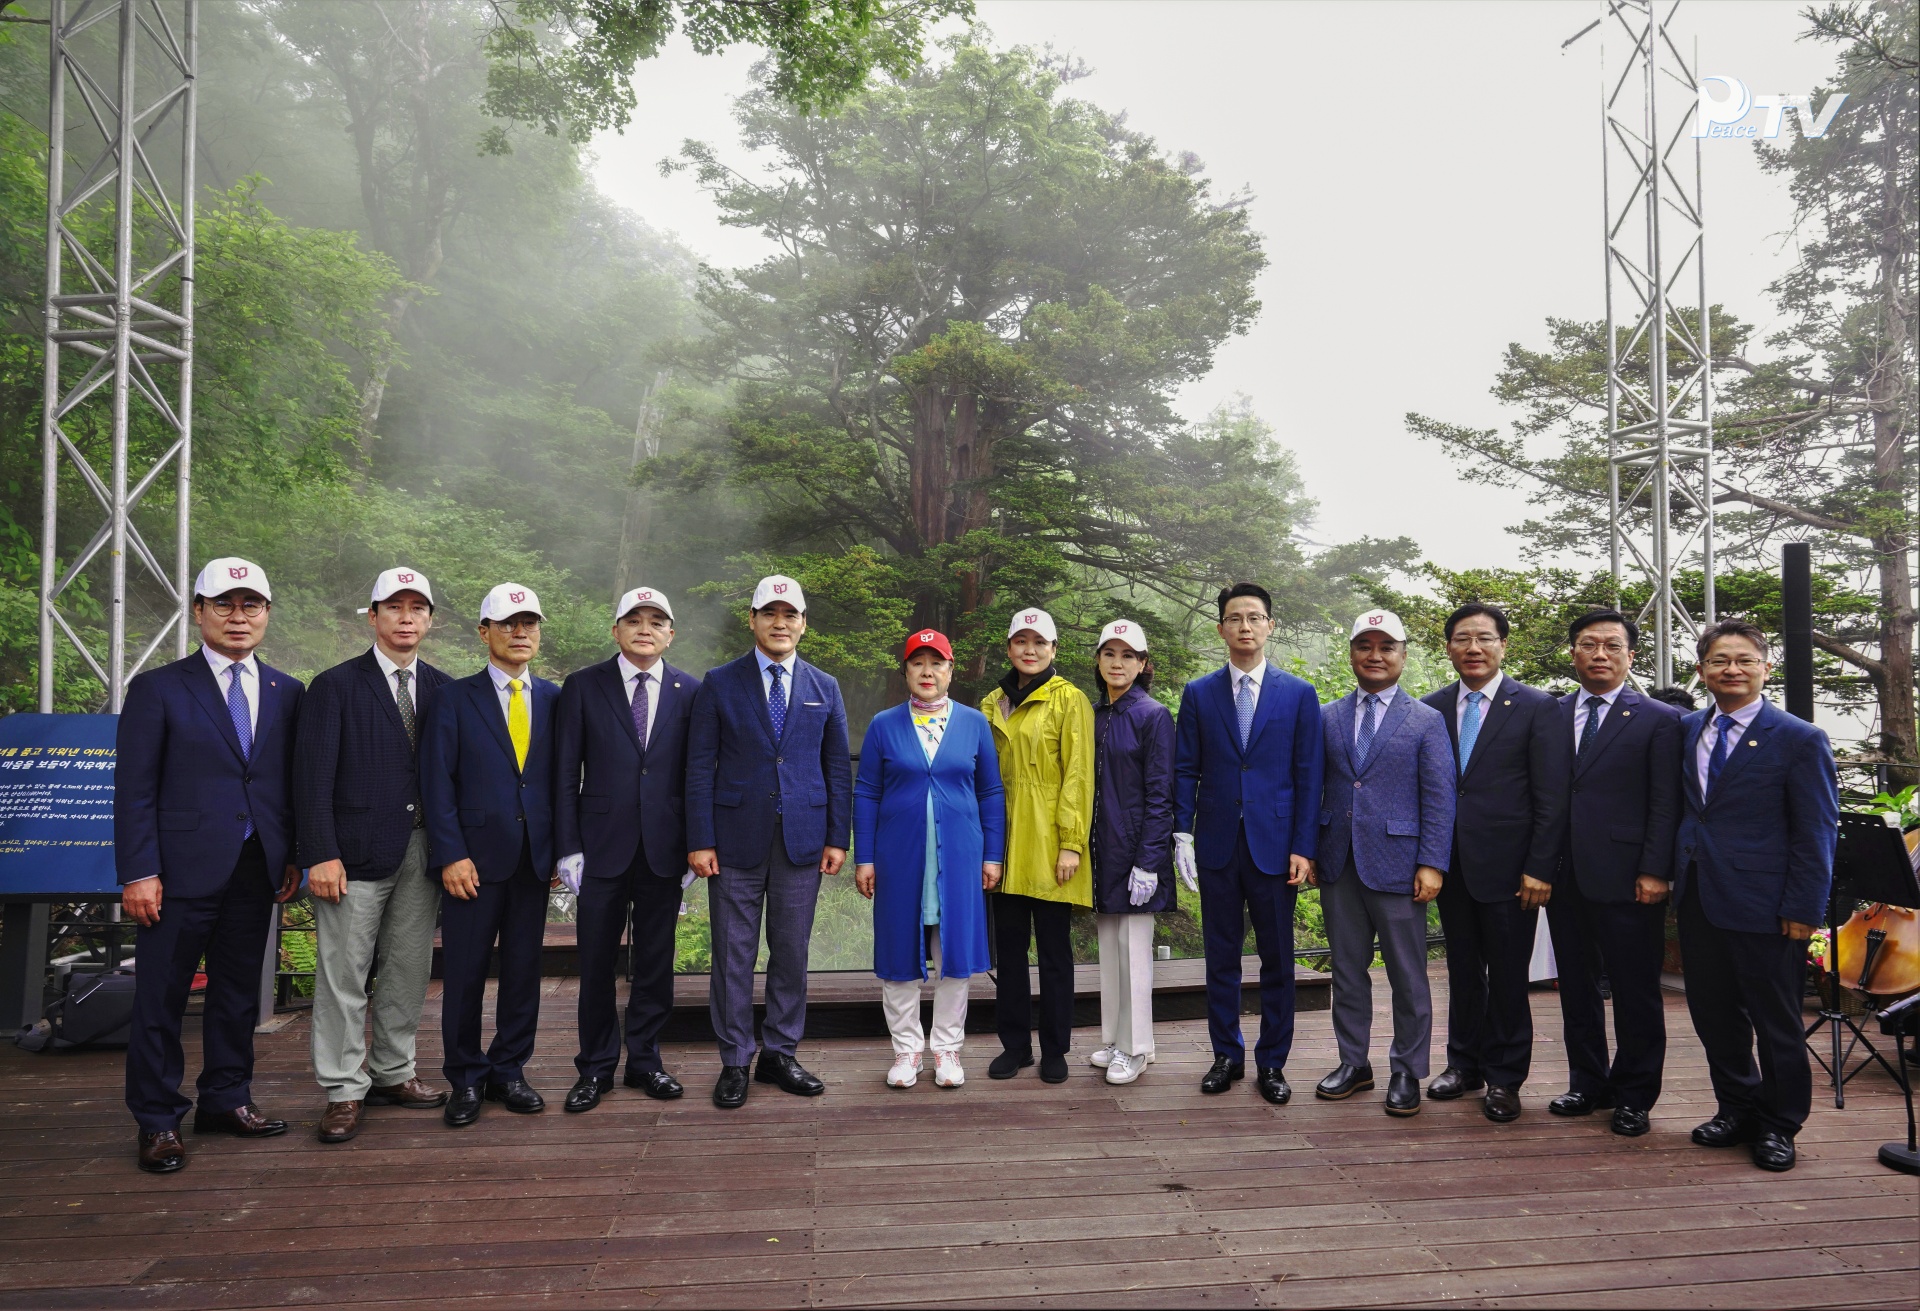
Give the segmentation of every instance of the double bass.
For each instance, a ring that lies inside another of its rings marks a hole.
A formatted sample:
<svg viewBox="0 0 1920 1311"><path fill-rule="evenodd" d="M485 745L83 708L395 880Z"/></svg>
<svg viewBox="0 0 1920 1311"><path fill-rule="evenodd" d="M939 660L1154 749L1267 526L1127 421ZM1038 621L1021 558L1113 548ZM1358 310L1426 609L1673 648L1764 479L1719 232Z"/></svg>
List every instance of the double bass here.
<svg viewBox="0 0 1920 1311"><path fill-rule="evenodd" d="M1898 997L1920 990L1920 910L1872 902L1858 909L1834 935L1834 953L1840 985L1875 996ZM1908 855L1920 865L1920 827L1904 834Z"/></svg>

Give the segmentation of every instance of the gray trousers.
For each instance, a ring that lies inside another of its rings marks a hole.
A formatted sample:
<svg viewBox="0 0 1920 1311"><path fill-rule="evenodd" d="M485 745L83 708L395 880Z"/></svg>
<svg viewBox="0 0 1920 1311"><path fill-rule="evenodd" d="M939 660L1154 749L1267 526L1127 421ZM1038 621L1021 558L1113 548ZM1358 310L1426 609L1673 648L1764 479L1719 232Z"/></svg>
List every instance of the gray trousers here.
<svg viewBox="0 0 1920 1311"><path fill-rule="evenodd" d="M434 934L441 893L439 882L427 876L425 830L415 829L398 870L389 879L348 882L339 903L312 899L317 935L311 1050L316 1076L329 1101L363 1100L371 1086L391 1087L415 1076L416 1037L431 970ZM367 985L377 955L379 975L370 1006ZM372 1013L371 1049L366 1034L369 1008Z"/></svg>
<svg viewBox="0 0 1920 1311"><path fill-rule="evenodd" d="M1410 893L1383 893L1364 886L1350 858L1339 880L1321 885L1321 899L1332 963L1332 1011L1340 1061L1357 1068L1370 1068L1370 1033L1373 1008L1370 970L1376 936L1391 988L1394 1037L1389 1053L1390 1071L1423 1080L1429 1073L1432 1014L1426 959L1426 908L1414 902Z"/></svg>
<svg viewBox="0 0 1920 1311"><path fill-rule="evenodd" d="M821 881L817 858L799 865L788 859L782 827L776 823L767 855L758 865L744 869L722 865L708 887L712 945L710 1012L724 1066L750 1065L757 1046L776 1054L795 1056L805 1023L810 938ZM753 986L763 915L769 956L766 972L766 1014L761 1043L755 1043Z"/></svg>

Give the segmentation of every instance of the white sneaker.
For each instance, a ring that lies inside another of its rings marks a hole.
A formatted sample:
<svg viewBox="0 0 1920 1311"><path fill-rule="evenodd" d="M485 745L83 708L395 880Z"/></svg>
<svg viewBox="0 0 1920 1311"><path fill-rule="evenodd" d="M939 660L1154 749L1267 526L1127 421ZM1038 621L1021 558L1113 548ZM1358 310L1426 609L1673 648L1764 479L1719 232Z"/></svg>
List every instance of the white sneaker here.
<svg viewBox="0 0 1920 1311"><path fill-rule="evenodd" d="M913 1087L916 1083L923 1064L922 1054L918 1052L896 1053L895 1061L887 1073L886 1082L888 1086L901 1089Z"/></svg>
<svg viewBox="0 0 1920 1311"><path fill-rule="evenodd" d="M949 1051L936 1052L934 1079L936 1086L949 1088L962 1086L965 1081L965 1074L957 1052Z"/></svg>
<svg viewBox="0 0 1920 1311"><path fill-rule="evenodd" d="M1138 1078L1151 1058L1120 1052L1115 1052L1107 1069L1106 1082L1110 1084L1129 1084Z"/></svg>
<svg viewBox="0 0 1920 1311"><path fill-rule="evenodd" d="M1104 1046L1092 1052L1089 1058L1089 1063L1092 1067L1104 1069L1109 1067L1116 1055L1116 1049L1110 1046Z"/></svg>

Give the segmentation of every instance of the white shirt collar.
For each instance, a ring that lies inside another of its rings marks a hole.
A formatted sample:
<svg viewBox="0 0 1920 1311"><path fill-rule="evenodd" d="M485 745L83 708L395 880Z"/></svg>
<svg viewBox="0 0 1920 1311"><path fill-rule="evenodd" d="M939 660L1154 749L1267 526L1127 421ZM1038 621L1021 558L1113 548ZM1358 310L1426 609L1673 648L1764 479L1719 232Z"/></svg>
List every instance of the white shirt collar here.
<svg viewBox="0 0 1920 1311"><path fill-rule="evenodd" d="M371 649L385 679L392 683L395 672L403 668L407 670L410 676L414 673L418 664L418 657L405 666L400 665L392 660L376 643Z"/></svg>
<svg viewBox="0 0 1920 1311"><path fill-rule="evenodd" d="M1583 687L1577 689L1578 693L1575 704L1577 708L1585 709L1590 699L1597 695L1608 709L1612 708L1626 686L1624 682L1607 693L1595 694L1591 693Z"/></svg>
<svg viewBox="0 0 1920 1311"><path fill-rule="evenodd" d="M1399 691L1398 684L1396 683L1381 691L1372 695L1378 696L1380 709L1382 713L1391 705L1392 701ZM1366 698L1369 694L1363 689L1356 688L1354 693L1356 706L1364 711Z"/></svg>
<svg viewBox="0 0 1920 1311"><path fill-rule="evenodd" d="M1251 678L1255 692L1262 691L1264 683L1264 676L1267 670L1267 662L1263 659L1252 671L1243 671L1229 661L1227 667L1232 688L1236 693L1243 678Z"/></svg>
<svg viewBox="0 0 1920 1311"><path fill-rule="evenodd" d="M258 681L258 669L254 654L250 651L239 661L232 660L203 644L201 650L217 679L225 679L227 667L237 664L243 669L245 675Z"/></svg>
<svg viewBox="0 0 1920 1311"><path fill-rule="evenodd" d="M504 693L510 690L508 685L512 677L493 664L489 660L487 667L493 683L497 690ZM532 679L530 672L524 670L519 677L523 690L530 687Z"/></svg>
<svg viewBox="0 0 1920 1311"><path fill-rule="evenodd" d="M617 663L620 670L623 683L629 683L637 676L643 675L657 682L661 674L658 659L652 669L643 670L633 663L622 652L617 655Z"/></svg>
<svg viewBox="0 0 1920 1311"><path fill-rule="evenodd" d="M1765 703L1765 697L1759 697L1741 709L1730 713L1740 731L1745 731L1757 717ZM1717 728L1719 719L1723 713L1716 704L1712 709L1710 717L1710 726Z"/></svg>
<svg viewBox="0 0 1920 1311"><path fill-rule="evenodd" d="M783 659L775 661L756 645L754 652L758 662L758 666L763 678L767 676L767 669L778 664L790 681L795 671L797 652L791 653Z"/></svg>
<svg viewBox="0 0 1920 1311"><path fill-rule="evenodd" d="M1491 701L1501 688L1505 677L1504 673L1498 673L1490 681L1479 690L1487 702ZM1456 703L1464 706L1471 691L1462 679L1459 684L1459 690Z"/></svg>

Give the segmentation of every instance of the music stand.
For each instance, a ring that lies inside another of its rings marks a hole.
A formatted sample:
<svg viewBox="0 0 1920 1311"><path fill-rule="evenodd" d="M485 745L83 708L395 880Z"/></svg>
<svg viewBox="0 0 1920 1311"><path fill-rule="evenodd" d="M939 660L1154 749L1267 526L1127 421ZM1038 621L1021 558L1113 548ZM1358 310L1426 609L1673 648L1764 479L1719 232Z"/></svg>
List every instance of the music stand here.
<svg viewBox="0 0 1920 1311"><path fill-rule="evenodd" d="M1912 1090L1905 1071L1888 1062L1853 1018L1840 1011L1839 929L1847 920L1841 913L1842 900L1877 902L1907 908L1920 908L1920 885L1899 828L1890 824L1878 813L1842 813L1840 819L1828 913L1831 969L1819 1016L1804 1032L1812 1055L1833 1080L1836 1108L1844 1108L1844 1084L1874 1060L1887 1070L1902 1090L1909 1119L1909 1140L1907 1144L1889 1143L1881 1147L1881 1163L1912 1173L1920 1168L1920 1155L1916 1150ZM1831 1025L1832 1060L1830 1064L1812 1040L1823 1026ZM1856 1046L1864 1046L1870 1058L1850 1073L1844 1069ZM1843 1052L1843 1032L1850 1035Z"/></svg>

